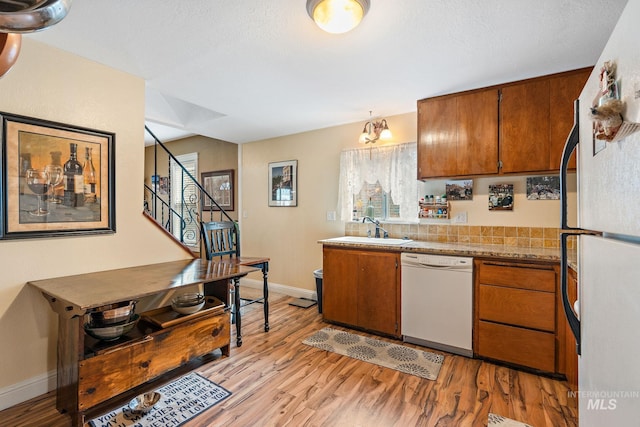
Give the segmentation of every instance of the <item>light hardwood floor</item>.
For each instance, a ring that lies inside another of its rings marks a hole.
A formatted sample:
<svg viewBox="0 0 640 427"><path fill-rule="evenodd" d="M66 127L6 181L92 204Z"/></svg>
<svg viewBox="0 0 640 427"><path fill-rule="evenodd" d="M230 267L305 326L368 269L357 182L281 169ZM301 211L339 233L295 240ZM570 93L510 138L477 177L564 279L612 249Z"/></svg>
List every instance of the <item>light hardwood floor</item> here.
<svg viewBox="0 0 640 427"><path fill-rule="evenodd" d="M567 398L567 383L476 360L447 354L438 379L431 381L307 346L301 343L303 339L325 326L348 330L322 321L316 306L306 309L288 305L291 298L274 294L270 298L270 332L263 333L262 305L254 304L243 316L244 345L237 349L232 341L231 357L212 361L196 370L232 392L232 396L184 425L184 427L217 426L382 426L426 426L431 427L486 426L489 411L539 427L577 426L576 402ZM55 391L0 412L0 427L34 426L68 427L71 420L55 410Z"/></svg>

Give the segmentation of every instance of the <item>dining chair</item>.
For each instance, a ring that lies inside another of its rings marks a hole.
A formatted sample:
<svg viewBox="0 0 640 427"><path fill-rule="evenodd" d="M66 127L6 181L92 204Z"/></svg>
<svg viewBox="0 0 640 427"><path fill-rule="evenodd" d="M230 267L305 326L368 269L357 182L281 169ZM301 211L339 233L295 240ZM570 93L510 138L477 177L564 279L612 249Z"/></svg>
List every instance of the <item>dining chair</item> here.
<svg viewBox="0 0 640 427"><path fill-rule="evenodd" d="M264 313L264 331L269 332L268 310L268 273L270 257L246 257L240 255L240 240L238 223L230 221L214 221L210 222L201 222L202 245L207 260L215 260L219 262L231 263L235 265L249 266L261 269L263 276L263 296L253 299L244 299L240 297L240 278L234 278L233 294L232 321L236 324L237 342L238 348L242 345L241 322L241 308L254 303L263 303Z"/></svg>

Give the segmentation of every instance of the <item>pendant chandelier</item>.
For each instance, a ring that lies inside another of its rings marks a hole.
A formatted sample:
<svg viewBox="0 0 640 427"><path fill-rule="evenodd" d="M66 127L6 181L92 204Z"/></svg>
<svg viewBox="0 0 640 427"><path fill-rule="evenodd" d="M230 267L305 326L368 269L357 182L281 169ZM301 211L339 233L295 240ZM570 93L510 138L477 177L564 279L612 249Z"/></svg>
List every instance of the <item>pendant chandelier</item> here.
<svg viewBox="0 0 640 427"><path fill-rule="evenodd" d="M365 123L363 130L359 138L359 142L363 144L374 143L379 139L384 140L389 140L392 138L392 134L388 126L386 119L376 120L371 119L371 110L370 112L370 120Z"/></svg>

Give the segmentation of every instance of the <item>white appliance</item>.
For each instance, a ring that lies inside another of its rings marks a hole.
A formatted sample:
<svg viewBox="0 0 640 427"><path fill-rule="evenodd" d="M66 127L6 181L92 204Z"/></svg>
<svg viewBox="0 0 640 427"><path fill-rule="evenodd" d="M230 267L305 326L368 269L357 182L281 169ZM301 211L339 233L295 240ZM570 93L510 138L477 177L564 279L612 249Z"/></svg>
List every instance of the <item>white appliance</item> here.
<svg viewBox="0 0 640 427"><path fill-rule="evenodd" d="M640 133L633 134L617 142L603 143L594 139L589 111L599 90L600 70L605 61L612 61L617 65L616 79L619 83L619 97L625 103L624 119L633 122L640 122L640 50L637 45L640 38L640 0L629 1L580 96L576 124L567 142L562 160L565 165L572 147L577 144L578 158L578 225L581 229L595 231L597 235L581 234L578 247L579 311L576 317L564 298L564 306L568 321L579 343L579 427L626 426L640 426L640 283ZM566 197L563 203L562 227L570 233L580 232L566 226ZM561 176L561 192L566 195L566 171ZM562 233L563 250L566 254L566 234ZM566 277L563 277L563 298L566 293ZM567 268L563 253L563 270Z"/></svg>
<svg viewBox="0 0 640 427"><path fill-rule="evenodd" d="M403 341L470 357L473 355L472 344L472 321L473 303L472 258L409 253L401 253L401 260L401 326Z"/></svg>

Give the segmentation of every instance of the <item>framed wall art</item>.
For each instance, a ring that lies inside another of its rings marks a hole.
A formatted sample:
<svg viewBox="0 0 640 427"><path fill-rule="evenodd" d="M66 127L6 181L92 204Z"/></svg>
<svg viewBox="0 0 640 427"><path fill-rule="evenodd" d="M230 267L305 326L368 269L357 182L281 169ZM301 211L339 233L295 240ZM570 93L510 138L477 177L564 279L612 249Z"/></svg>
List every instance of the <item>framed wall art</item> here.
<svg viewBox="0 0 640 427"><path fill-rule="evenodd" d="M526 178L526 184L527 200L560 200L560 177L556 175L552 176L535 176Z"/></svg>
<svg viewBox="0 0 640 427"><path fill-rule="evenodd" d="M449 201L456 200L473 200L473 180L456 180L454 181L446 181L445 188L445 192Z"/></svg>
<svg viewBox="0 0 640 427"><path fill-rule="evenodd" d="M513 184L490 184L488 193L489 197L489 210L513 210L514 200L514 191Z"/></svg>
<svg viewBox="0 0 640 427"><path fill-rule="evenodd" d="M297 201L298 197L297 190L297 160L286 161L269 163L268 167L269 169L269 206L284 207L292 207L297 206Z"/></svg>
<svg viewBox="0 0 640 427"><path fill-rule="evenodd" d="M27 117L0 112L2 145L0 184L2 195L0 199L0 238L5 239L46 237L107 233L115 233L115 134Z"/></svg>
<svg viewBox="0 0 640 427"><path fill-rule="evenodd" d="M234 211L234 170L220 170L222 171L205 172L201 173L201 183L207 193L212 196L213 200L219 205L217 206L208 198L204 196L203 207L206 210L219 211L221 207L225 211Z"/></svg>

